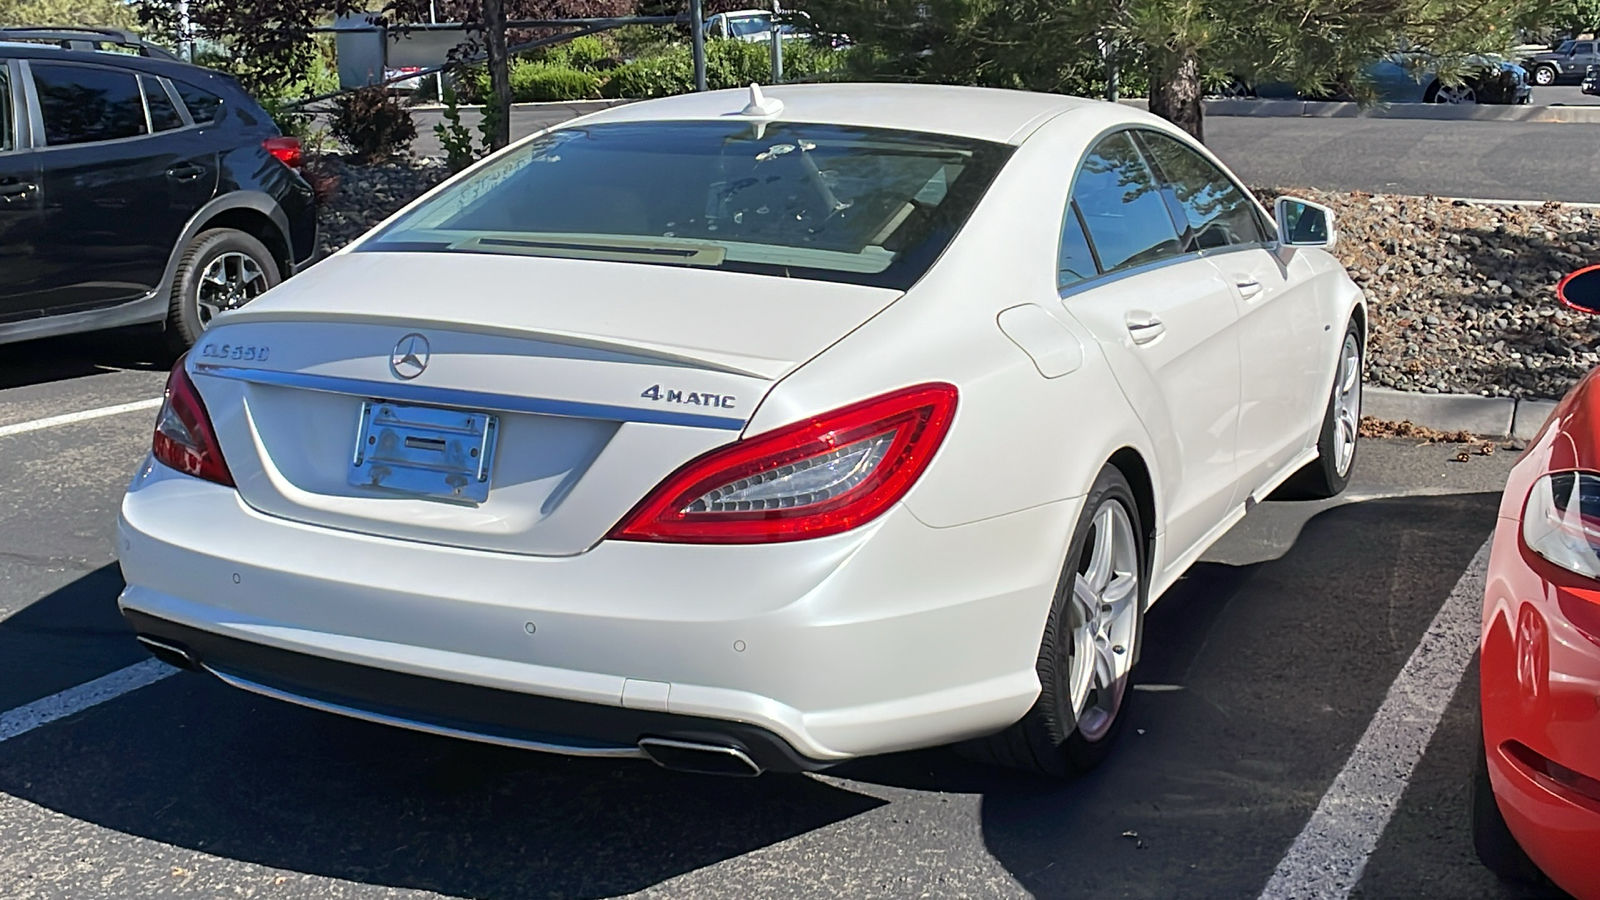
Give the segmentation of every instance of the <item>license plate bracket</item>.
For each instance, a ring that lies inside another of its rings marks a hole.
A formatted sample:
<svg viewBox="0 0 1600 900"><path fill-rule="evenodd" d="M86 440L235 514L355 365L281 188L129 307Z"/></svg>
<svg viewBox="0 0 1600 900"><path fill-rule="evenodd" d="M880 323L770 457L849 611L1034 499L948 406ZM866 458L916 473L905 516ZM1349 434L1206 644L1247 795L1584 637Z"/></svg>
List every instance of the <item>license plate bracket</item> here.
<svg viewBox="0 0 1600 900"><path fill-rule="evenodd" d="M390 493L448 501L481 504L488 498L499 417L484 412L409 405L371 399L362 403L355 449L348 472L348 484Z"/></svg>

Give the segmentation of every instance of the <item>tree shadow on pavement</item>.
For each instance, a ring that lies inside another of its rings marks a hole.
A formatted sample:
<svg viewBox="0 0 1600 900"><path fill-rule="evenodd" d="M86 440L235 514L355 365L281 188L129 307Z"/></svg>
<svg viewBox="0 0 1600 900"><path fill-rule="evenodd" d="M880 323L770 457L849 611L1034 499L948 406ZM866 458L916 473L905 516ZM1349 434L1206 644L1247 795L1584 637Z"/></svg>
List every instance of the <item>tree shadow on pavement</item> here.
<svg viewBox="0 0 1600 900"><path fill-rule="evenodd" d="M644 760L601 761L563 758L429 736L324 714L238 692L203 674L181 673L73 717L0 743L0 791L96 826L233 860L371 884L482 898L605 897L632 892L876 808L882 801L800 776L766 775L756 779L725 779L668 772ZM9 684L24 684L2 709L25 703L146 657L114 609L121 578L108 566L32 604L0 623L0 647ZM96 844L108 867L164 869L152 844ZM63 832L61 824L40 821L33 837L12 831L7 840L37 841Z"/></svg>

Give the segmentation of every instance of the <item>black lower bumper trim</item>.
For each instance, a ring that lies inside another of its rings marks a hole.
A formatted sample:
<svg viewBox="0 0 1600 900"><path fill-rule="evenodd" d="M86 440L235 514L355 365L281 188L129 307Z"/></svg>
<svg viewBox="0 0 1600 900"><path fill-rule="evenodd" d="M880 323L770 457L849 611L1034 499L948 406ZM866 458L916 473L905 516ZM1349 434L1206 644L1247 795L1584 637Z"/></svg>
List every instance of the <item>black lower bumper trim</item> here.
<svg viewBox="0 0 1600 900"><path fill-rule="evenodd" d="M211 633L133 610L123 610L137 633L186 648L201 666L327 707L342 707L385 720L411 722L441 730L515 742L563 746L577 751L634 748L646 737L735 747L766 771L787 772L818 771L834 763L805 758L783 739L759 726L723 720L553 698L402 673L289 651Z"/></svg>

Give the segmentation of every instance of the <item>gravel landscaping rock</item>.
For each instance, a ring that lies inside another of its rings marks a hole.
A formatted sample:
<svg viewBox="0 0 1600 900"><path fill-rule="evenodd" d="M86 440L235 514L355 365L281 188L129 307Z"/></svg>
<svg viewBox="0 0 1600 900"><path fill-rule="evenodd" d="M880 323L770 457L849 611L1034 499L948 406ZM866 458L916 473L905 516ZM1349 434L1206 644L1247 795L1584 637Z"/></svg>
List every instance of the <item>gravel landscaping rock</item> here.
<svg viewBox="0 0 1600 900"><path fill-rule="evenodd" d="M1600 211L1549 203L1539 206L1488 205L1413 196L1292 189L1258 189L1265 202L1287 192L1334 208L1340 238L1335 252L1367 295L1371 317L1367 383L1408 391L1544 398L1558 397L1600 360L1600 319L1565 310L1554 298L1554 285L1567 271L1600 261ZM352 166L327 156L319 164L339 176L339 187L319 212L323 254L338 249L449 175L446 167L436 159L405 159L374 166Z"/></svg>
<svg viewBox="0 0 1600 900"><path fill-rule="evenodd" d="M411 201L449 176L449 170L441 159L407 158L371 166L350 165L336 157L326 156L317 159L312 165L320 171L338 177L338 185L330 199L319 207L319 256L325 256L344 246Z"/></svg>
<svg viewBox="0 0 1600 900"><path fill-rule="evenodd" d="M1558 397L1600 360L1600 319L1565 309L1555 298L1554 286L1566 272L1600 261L1600 211L1548 203L1538 206L1509 206L1400 195L1331 192L1297 188L1257 192L1266 200L1286 192L1333 207L1340 240L1335 252L1367 295L1371 317L1366 382L1409 391L1542 398Z"/></svg>

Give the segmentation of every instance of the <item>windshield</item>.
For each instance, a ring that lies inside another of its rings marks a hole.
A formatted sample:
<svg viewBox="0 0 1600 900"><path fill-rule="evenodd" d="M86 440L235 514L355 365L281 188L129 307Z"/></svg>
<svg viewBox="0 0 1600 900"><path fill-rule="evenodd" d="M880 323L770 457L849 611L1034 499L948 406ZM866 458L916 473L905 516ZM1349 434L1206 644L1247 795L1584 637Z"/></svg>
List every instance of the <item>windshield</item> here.
<svg viewBox="0 0 1600 900"><path fill-rule="evenodd" d="M358 248L362 251L494 253L699 267L906 289L922 275L956 234L1012 150L1008 145L910 132L816 124L716 121L600 124L556 130L534 138L396 220Z"/></svg>

